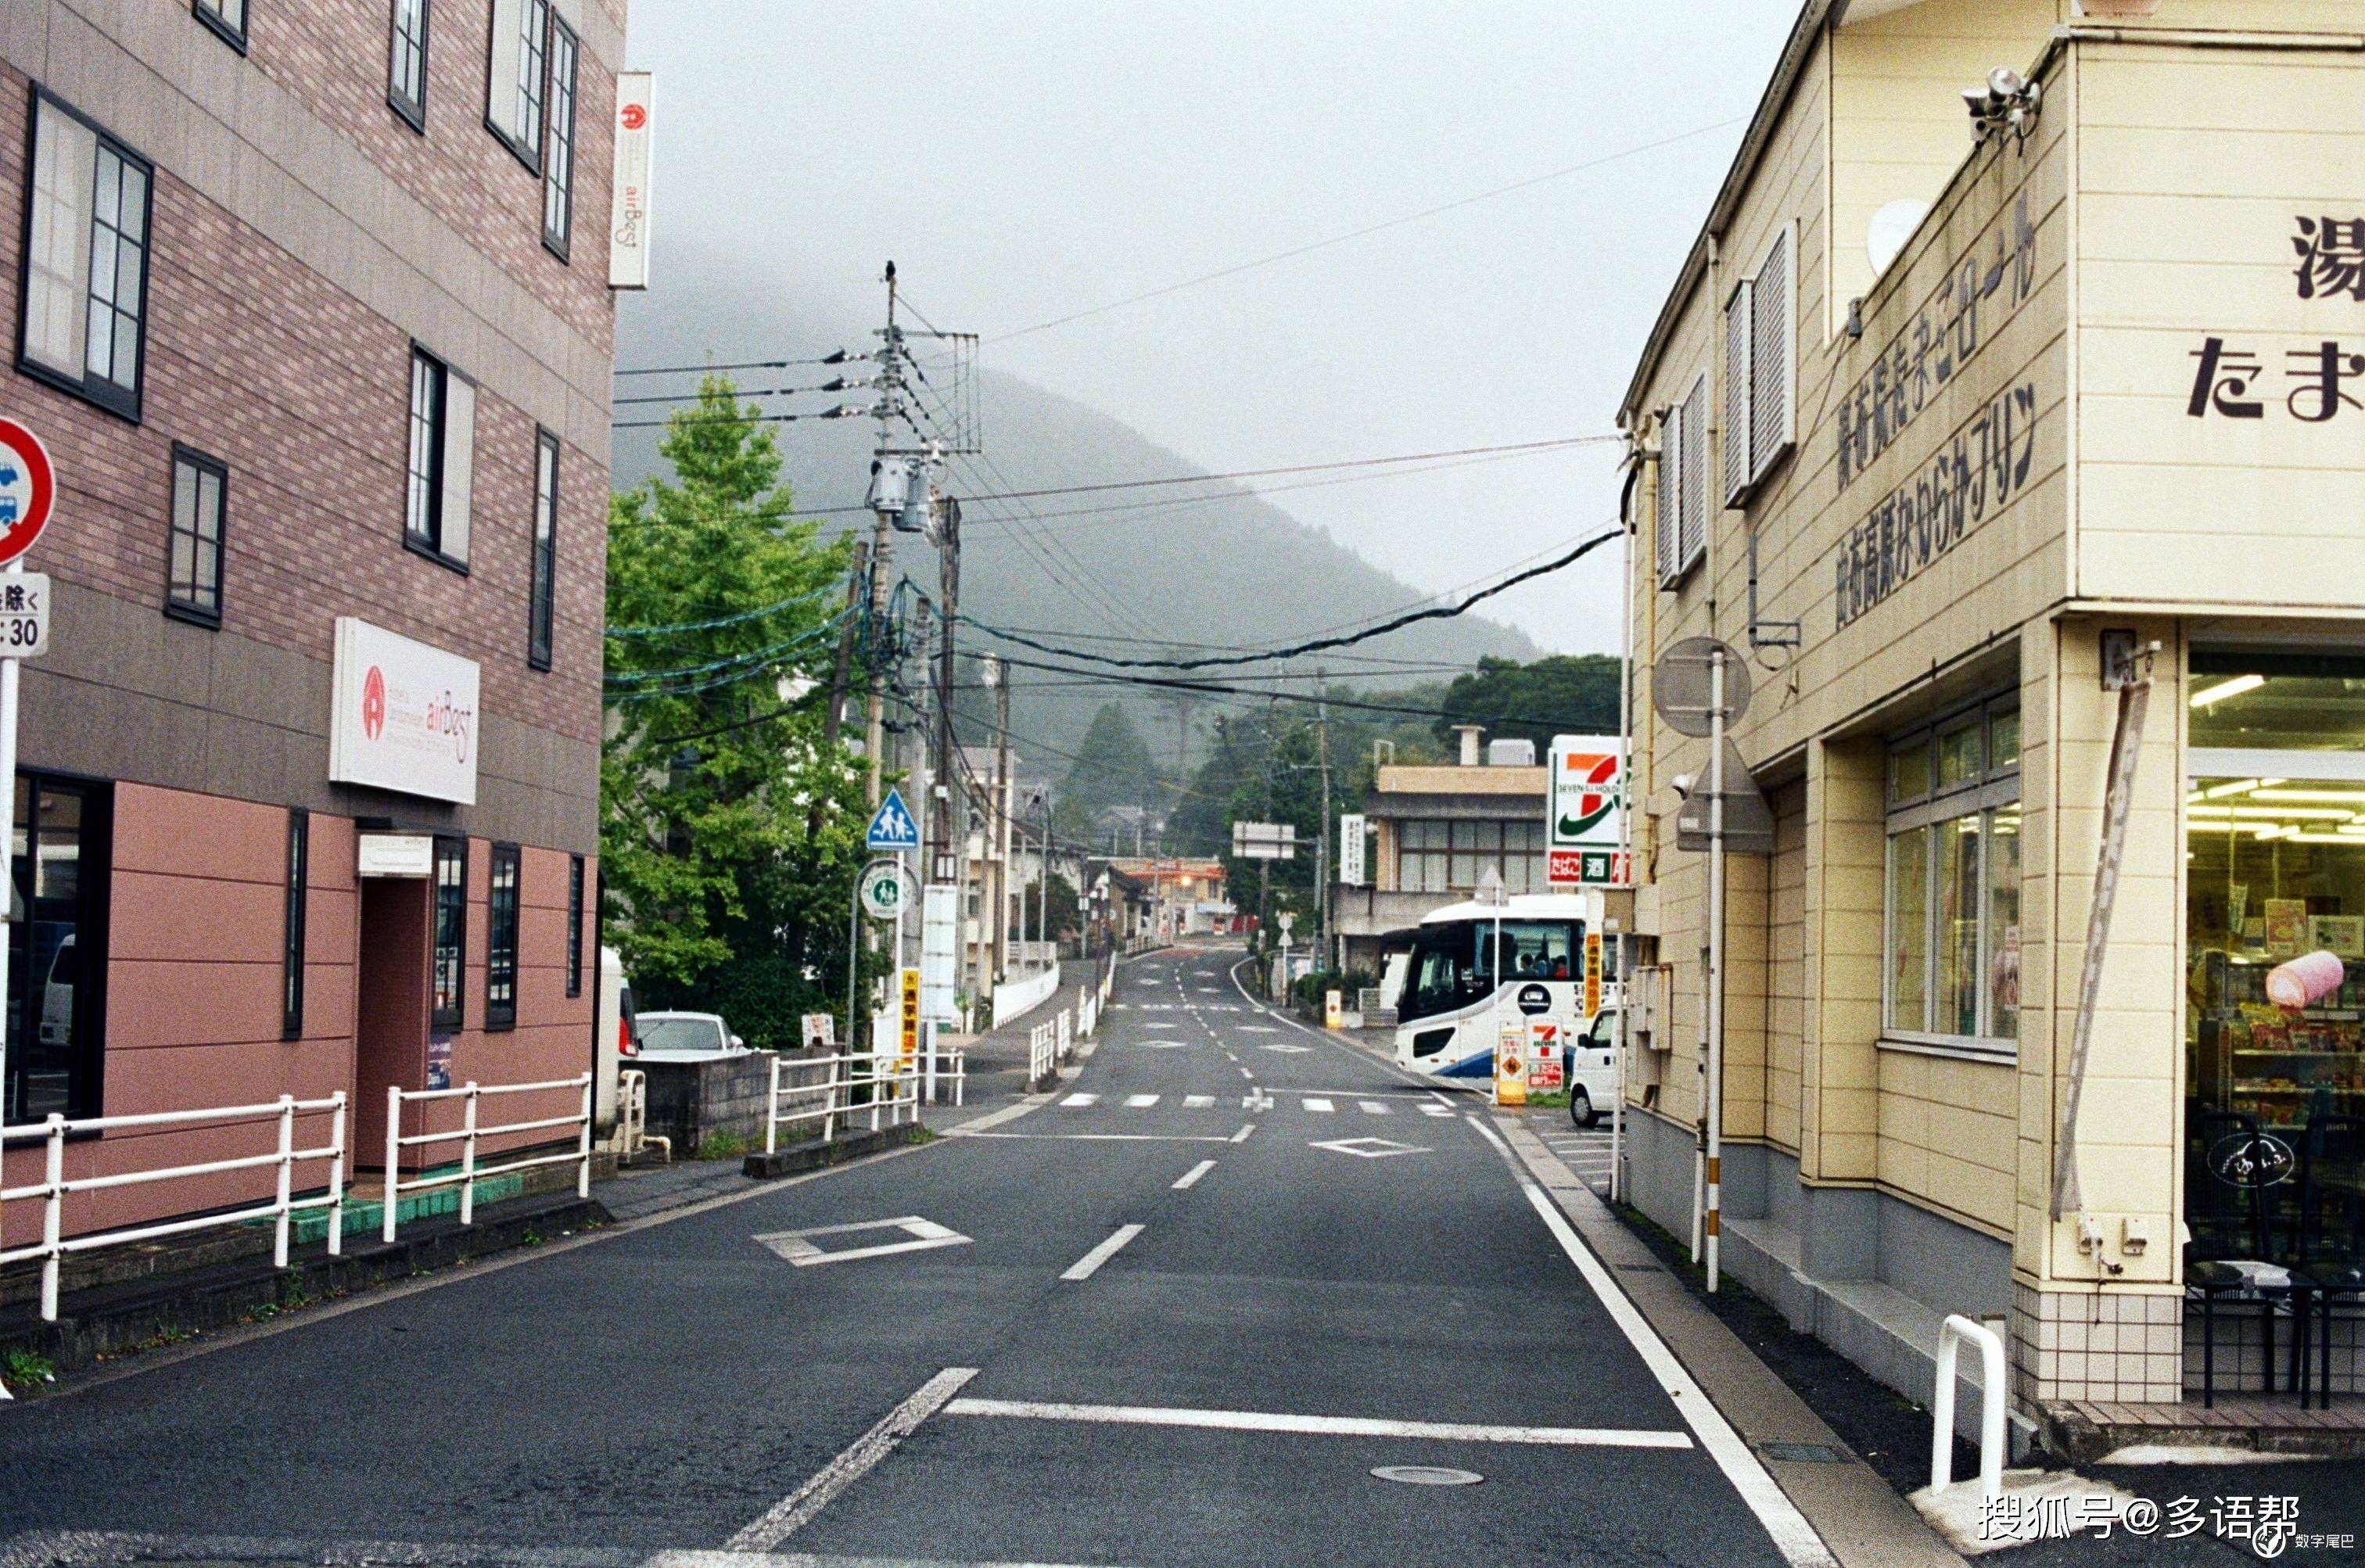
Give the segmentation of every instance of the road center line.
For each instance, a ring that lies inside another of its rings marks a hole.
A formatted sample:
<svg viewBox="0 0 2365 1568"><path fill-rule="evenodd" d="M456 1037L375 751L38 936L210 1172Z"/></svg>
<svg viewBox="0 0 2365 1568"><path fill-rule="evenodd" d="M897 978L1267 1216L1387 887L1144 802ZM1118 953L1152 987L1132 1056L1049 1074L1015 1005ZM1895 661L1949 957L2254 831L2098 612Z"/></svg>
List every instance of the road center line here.
<svg viewBox="0 0 2365 1568"><path fill-rule="evenodd" d="M1190 1189L1217 1163L1214 1159L1207 1159L1201 1161L1172 1184L1172 1190L1182 1191Z"/></svg>
<svg viewBox="0 0 2365 1568"><path fill-rule="evenodd" d="M1695 1447L1691 1436L1680 1429L1663 1430L1506 1426L1230 1410L1082 1405L958 1397L945 1407L945 1415L1330 1436L1409 1439L1564 1447L1609 1447L1686 1450Z"/></svg>
<svg viewBox="0 0 2365 1568"><path fill-rule="evenodd" d="M1146 1228L1142 1224L1130 1224L1121 1226L1108 1238L1096 1246L1059 1276L1064 1282L1080 1282L1090 1278L1098 1269Z"/></svg>
<svg viewBox="0 0 2365 1568"><path fill-rule="evenodd" d="M730 1539L723 1550L735 1552L764 1552L775 1548L820 1512L850 1484L872 1469L931 1416L945 1407L960 1388L978 1374L978 1369L954 1367L939 1372L803 1484Z"/></svg>

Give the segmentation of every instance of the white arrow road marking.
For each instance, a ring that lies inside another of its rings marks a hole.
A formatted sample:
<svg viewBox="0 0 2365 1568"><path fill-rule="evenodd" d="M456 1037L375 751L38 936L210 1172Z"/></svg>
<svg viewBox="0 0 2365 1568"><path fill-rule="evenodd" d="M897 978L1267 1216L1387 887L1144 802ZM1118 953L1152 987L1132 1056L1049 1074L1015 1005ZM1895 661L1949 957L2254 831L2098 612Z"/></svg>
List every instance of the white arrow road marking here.
<svg viewBox="0 0 2365 1568"><path fill-rule="evenodd" d="M1695 1446L1689 1434L1682 1430L1551 1428L1450 1423L1226 1410L1075 1405L957 1397L945 1407L945 1415L1356 1437L1373 1437L1569 1447L1589 1446L1687 1450Z"/></svg>
<svg viewBox="0 0 2365 1568"><path fill-rule="evenodd" d="M927 1382L806 1483L729 1540L725 1551L753 1553L771 1551L813 1518L850 1484L872 1469L925 1420L942 1408L979 1371L971 1368L947 1368Z"/></svg>
<svg viewBox="0 0 2365 1568"><path fill-rule="evenodd" d="M971 1238L919 1215L880 1221L866 1222L758 1235L752 1238L794 1266L801 1267L969 1244ZM832 1251L814 1244L811 1238L846 1235L880 1230L902 1231L909 1239Z"/></svg>
<svg viewBox="0 0 2365 1568"><path fill-rule="evenodd" d="M1253 1089L1242 1099L1243 1109L1260 1113L1272 1110L1274 1103L1272 1099L1266 1091Z"/></svg>
<svg viewBox="0 0 2365 1568"><path fill-rule="evenodd" d="M1286 1042L1280 1042L1261 1047L1264 1051L1278 1054L1307 1054L1311 1047Z"/></svg>
<svg viewBox="0 0 2365 1568"><path fill-rule="evenodd" d="M1431 1151L1424 1147L1405 1145L1390 1140L1369 1137L1358 1138L1311 1143L1309 1147L1372 1159Z"/></svg>
<svg viewBox="0 0 2365 1568"><path fill-rule="evenodd" d="M1109 1237L1093 1249L1059 1277L1064 1282L1080 1282L1090 1278L1100 1267L1147 1227L1139 1224L1130 1224L1121 1226Z"/></svg>

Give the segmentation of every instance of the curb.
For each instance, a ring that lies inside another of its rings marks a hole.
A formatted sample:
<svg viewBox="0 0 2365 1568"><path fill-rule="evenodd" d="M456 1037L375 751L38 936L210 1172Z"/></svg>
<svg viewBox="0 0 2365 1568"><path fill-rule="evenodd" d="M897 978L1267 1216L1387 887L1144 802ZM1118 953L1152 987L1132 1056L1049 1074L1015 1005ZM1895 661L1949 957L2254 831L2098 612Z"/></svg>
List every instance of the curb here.
<svg viewBox="0 0 2365 1568"><path fill-rule="evenodd" d="M825 1142L800 1142L769 1153L753 1152L745 1157L743 1174L757 1181L770 1180L852 1162L895 1145L917 1141L913 1135L929 1131L923 1121L859 1132Z"/></svg>

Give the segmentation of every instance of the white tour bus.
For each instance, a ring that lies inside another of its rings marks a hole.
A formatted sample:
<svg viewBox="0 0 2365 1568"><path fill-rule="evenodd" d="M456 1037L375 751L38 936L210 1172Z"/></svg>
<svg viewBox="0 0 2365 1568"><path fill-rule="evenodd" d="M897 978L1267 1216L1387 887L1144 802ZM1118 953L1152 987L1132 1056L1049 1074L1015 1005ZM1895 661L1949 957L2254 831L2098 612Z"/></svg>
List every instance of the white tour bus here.
<svg viewBox="0 0 2365 1568"><path fill-rule="evenodd" d="M1407 1070L1446 1078L1490 1081L1503 1022L1541 1020L1556 1025L1563 1045L1580 1039L1589 1021L1583 1013L1583 901L1575 894L1512 895L1500 908L1469 902L1448 906L1425 916L1418 929L1397 1001L1396 1060ZM1562 1085L1598 1108L1611 1105L1617 1085L1614 1054L1580 1048L1560 1056L1575 1081ZM1499 925L1500 964L1492 958Z"/></svg>

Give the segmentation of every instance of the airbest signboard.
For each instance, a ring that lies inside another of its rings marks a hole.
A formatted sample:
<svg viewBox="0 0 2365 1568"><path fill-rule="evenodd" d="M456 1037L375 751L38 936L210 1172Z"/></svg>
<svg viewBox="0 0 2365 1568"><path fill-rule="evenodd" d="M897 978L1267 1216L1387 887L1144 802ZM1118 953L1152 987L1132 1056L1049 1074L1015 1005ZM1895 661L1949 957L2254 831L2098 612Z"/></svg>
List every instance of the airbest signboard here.
<svg viewBox="0 0 2365 1568"><path fill-rule="evenodd" d="M1622 742L1616 736L1555 736L1550 756L1550 788L1547 800L1547 876L1550 886L1627 886L1631 879L1619 851L1627 794Z"/></svg>
<svg viewBox="0 0 2365 1568"><path fill-rule="evenodd" d="M465 804L475 804L480 720L478 666L474 662L350 617L336 621L330 766L330 779Z"/></svg>
<svg viewBox="0 0 2365 1568"><path fill-rule="evenodd" d="M649 286L654 118L653 76L647 72L620 72L616 79L616 106L611 182L611 287L643 291Z"/></svg>

